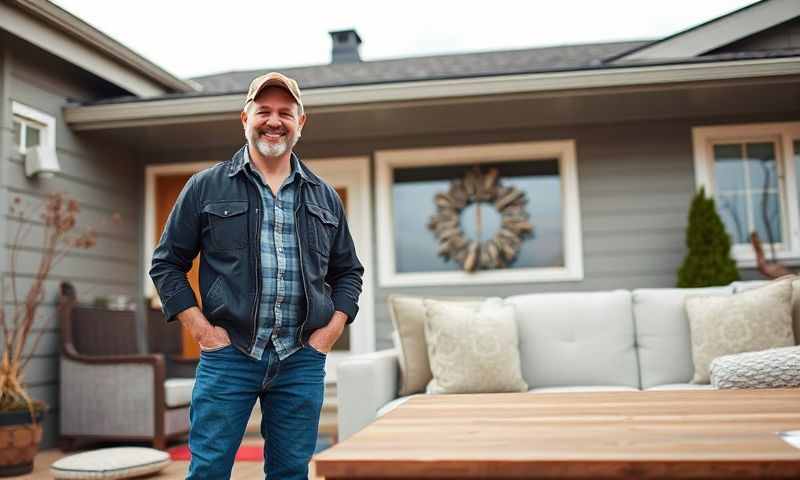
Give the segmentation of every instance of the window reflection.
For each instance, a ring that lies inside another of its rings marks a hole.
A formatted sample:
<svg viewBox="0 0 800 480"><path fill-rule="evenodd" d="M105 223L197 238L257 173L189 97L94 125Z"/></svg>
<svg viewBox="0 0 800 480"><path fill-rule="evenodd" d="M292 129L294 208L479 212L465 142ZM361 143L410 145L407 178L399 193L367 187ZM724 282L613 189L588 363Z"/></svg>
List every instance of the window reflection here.
<svg viewBox="0 0 800 480"><path fill-rule="evenodd" d="M437 255L438 243L434 233L427 228L428 220L437 210L433 199L436 194L448 191L452 180L463 178L473 164L451 166L395 168L392 197L393 201L394 233L396 272L401 273L458 271L462 269L455 260L447 260ZM513 186L526 192L527 202L525 208L534 227L534 234L523 241L517 256L510 268L563 267L564 263L561 182L557 159L489 163L481 165L482 170L492 167L499 170L501 183L506 186ZM476 231L474 227L475 209L480 207L483 225L482 237L491 238L499 224L500 217L490 204L473 204L464 209L461 214L462 227L466 236L473 239Z"/></svg>

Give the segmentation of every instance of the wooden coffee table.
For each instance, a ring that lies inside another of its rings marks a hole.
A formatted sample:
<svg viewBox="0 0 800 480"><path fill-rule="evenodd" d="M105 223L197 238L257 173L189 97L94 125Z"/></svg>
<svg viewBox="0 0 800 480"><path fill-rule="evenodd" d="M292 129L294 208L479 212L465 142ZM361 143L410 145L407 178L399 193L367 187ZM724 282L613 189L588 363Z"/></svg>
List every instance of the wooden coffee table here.
<svg viewBox="0 0 800 480"><path fill-rule="evenodd" d="M415 397L361 431L315 457L317 475L329 479L354 479L553 478L574 479L619 478L704 478L800 478L800 451L780 438L776 432L800 429L800 389L789 390L663 391L550 394L430 395Z"/></svg>

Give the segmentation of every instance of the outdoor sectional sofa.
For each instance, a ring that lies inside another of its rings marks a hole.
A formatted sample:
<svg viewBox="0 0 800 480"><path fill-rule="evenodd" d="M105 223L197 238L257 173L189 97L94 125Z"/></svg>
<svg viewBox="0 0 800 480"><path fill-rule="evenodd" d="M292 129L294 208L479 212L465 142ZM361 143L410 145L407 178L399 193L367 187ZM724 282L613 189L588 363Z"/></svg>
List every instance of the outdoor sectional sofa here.
<svg viewBox="0 0 800 480"><path fill-rule="evenodd" d="M529 393L693 389L711 389L711 385L689 384L694 372L691 348L689 322L683 304L688 295L731 294L752 287L754 282L736 282L728 286L697 289L644 289L595 292L541 293L512 296L507 298L516 308L522 376L530 388ZM354 356L338 365L337 375L339 438L343 440L415 395L397 397L400 370L398 349L389 349L372 353ZM795 335L800 334L800 326L796 317L794 323Z"/></svg>

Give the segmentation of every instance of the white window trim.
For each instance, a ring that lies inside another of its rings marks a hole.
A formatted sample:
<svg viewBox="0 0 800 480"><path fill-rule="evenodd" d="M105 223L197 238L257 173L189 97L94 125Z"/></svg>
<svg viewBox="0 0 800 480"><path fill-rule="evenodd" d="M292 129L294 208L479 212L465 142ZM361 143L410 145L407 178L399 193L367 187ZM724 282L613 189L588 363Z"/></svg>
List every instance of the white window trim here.
<svg viewBox="0 0 800 480"><path fill-rule="evenodd" d="M776 156L782 217L782 225L785 229L784 237L787 242L775 244L776 260L791 264L800 264L800 209L798 205L797 176L795 169L793 139L800 140L800 122L777 122L773 123L746 124L696 127L692 129L696 188L704 187L708 196L713 196L715 191L713 144L722 142L743 143L762 141L770 141L776 144ZM755 257L752 247L748 244L732 245L731 253L740 268L751 268L756 266ZM769 245L765 245L765 252L769 258Z"/></svg>
<svg viewBox="0 0 800 480"><path fill-rule="evenodd" d="M40 137L40 145L42 148L55 149L56 143L55 117L18 102L12 100L12 117L20 117L23 121L28 121L37 123L43 125L42 131ZM23 137L18 150L19 154L26 154L27 148Z"/></svg>
<svg viewBox="0 0 800 480"><path fill-rule="evenodd" d="M583 280L582 233L581 229L575 140L558 140L554 141L509 143L376 151L376 203L378 254L379 280L381 287L461 285L575 281ZM565 267L550 268L501 269L471 273L463 271L411 273L398 273L396 269L393 227L392 190L393 169L399 167L460 164L474 162L486 163L511 161L549 159L558 158L562 189L561 196Z"/></svg>

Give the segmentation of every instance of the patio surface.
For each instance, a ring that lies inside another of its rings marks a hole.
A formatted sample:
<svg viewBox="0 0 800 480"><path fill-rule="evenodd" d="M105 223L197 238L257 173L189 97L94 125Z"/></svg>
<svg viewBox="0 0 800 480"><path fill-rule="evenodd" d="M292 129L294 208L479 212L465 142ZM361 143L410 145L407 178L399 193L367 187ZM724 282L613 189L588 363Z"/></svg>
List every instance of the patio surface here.
<svg viewBox="0 0 800 480"><path fill-rule="evenodd" d="M34 470L33 474L29 475L9 478L13 478L29 480L52 480L53 478L49 471L49 466L57 460L67 455L56 448L40 452L35 459ZM231 477L232 480L251 480L263 478L263 462L235 462ZM166 468L160 474L146 477L138 477L143 479L164 480L184 480L190 462L186 461L174 461ZM310 469L309 480L323 480L314 476L314 461L310 465ZM247 443L246 439L243 444Z"/></svg>

